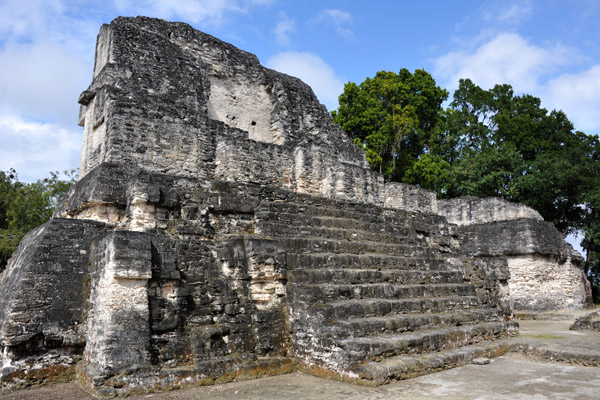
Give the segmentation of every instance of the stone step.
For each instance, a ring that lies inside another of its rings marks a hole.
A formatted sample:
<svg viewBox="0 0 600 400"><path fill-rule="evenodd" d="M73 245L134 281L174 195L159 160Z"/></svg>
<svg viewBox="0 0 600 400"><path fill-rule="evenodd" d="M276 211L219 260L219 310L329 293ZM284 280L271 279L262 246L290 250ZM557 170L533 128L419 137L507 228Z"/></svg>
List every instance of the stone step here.
<svg viewBox="0 0 600 400"><path fill-rule="evenodd" d="M377 232L407 236L415 235L417 232L421 234L440 233L440 228L439 221L433 222L423 218L421 215L416 216L404 217L377 215L366 215L359 213L339 215L317 214L303 214L267 211L261 211L259 210L255 212L255 217L258 222L272 222L292 226L319 226L333 228L338 228L353 229L371 232ZM448 228L446 233L453 233L454 228L450 229Z"/></svg>
<svg viewBox="0 0 600 400"><path fill-rule="evenodd" d="M385 283L336 284L328 283L306 284L301 283L288 286L288 290L294 293L295 298L303 301L312 302L326 301L326 300L374 298L388 299L407 298L444 297L455 295L460 296L476 296L474 285L461 283L455 284L400 285Z"/></svg>
<svg viewBox="0 0 600 400"><path fill-rule="evenodd" d="M462 271L462 260L457 257L453 257L449 255L445 258L439 257L415 257L399 256L369 253L359 254L320 252L316 253L299 249L296 251L289 249L286 254L287 265L290 270L297 269L316 269L329 268L352 269L378 269L401 270L432 271Z"/></svg>
<svg viewBox="0 0 600 400"><path fill-rule="evenodd" d="M269 212L256 212L255 217L258 223L276 223L288 226L292 226L307 227L305 226L358 230L368 232L376 232L401 235L406 236L413 232L406 222L395 221L396 223L369 220L364 218L357 219L349 218L325 216L314 216L298 214L279 213Z"/></svg>
<svg viewBox="0 0 600 400"><path fill-rule="evenodd" d="M412 213L403 212L388 215L384 215L381 208L371 206L357 203L347 204L340 201L326 205L322 204L304 204L288 202L266 202L260 203L256 211L261 213L266 212L281 214L286 214L299 215L313 217L325 216L339 218L348 218L362 220L366 219L383 222L386 218L391 219L407 219L411 217Z"/></svg>
<svg viewBox="0 0 600 400"><path fill-rule="evenodd" d="M365 222L369 221L386 224L392 224L405 225L408 223L419 229L421 223L429 227L438 225L447 220L443 217L432 214L417 214L409 211L384 209L369 204L361 203L350 203L339 201L329 204L304 204L285 202L275 202L261 203L256 210L257 213L267 213L301 215L313 217L322 217L345 218L352 219Z"/></svg>
<svg viewBox="0 0 600 400"><path fill-rule="evenodd" d="M285 223L260 221L255 224L255 233L271 236L283 237L287 236L302 237L313 237L356 242L365 241L406 244L411 244L424 241L418 239L415 235L409 235L406 229L399 229L391 232L391 229L381 230L370 230L364 226L349 228L346 226L334 227L324 226L316 224L293 225Z"/></svg>
<svg viewBox="0 0 600 400"><path fill-rule="evenodd" d="M474 359L482 357L489 358L499 356L518 349L518 343L509 339L499 339L455 348L445 349L440 351L418 355L408 356L404 355L389 358L379 361L373 361L355 365L351 372L359 376L358 381L370 385L380 385L395 380L406 379L472 363ZM511 334L513 328L509 328L508 334Z"/></svg>
<svg viewBox="0 0 600 400"><path fill-rule="evenodd" d="M332 333L334 337L340 338L355 337L360 337L384 334L395 334L425 329L444 327L467 325L484 322L501 321L503 318L502 313L499 309L491 308L483 308L479 309L459 310L452 313L399 314L360 318L353 318L345 320L338 320L323 328Z"/></svg>
<svg viewBox="0 0 600 400"><path fill-rule="evenodd" d="M296 364L294 358L277 356L265 357L253 355L235 354L227 356L217 356L199 360L193 365L176 366L171 369L163 368L163 371L169 372L175 376L181 373L185 378L185 373L189 371L201 376L212 381L218 382L220 379L226 382L238 377L241 379L253 379L260 378L265 376L283 374L293 372ZM183 388L190 381L183 378L176 381L182 382L176 386L181 385Z"/></svg>
<svg viewBox="0 0 600 400"><path fill-rule="evenodd" d="M312 283L327 282L335 284L344 283L352 284L365 283L415 284L463 283L463 271L433 270L426 271L414 270L388 270L366 269L296 269L288 272L288 281L298 283Z"/></svg>
<svg viewBox="0 0 600 400"><path fill-rule="evenodd" d="M380 242L364 241L353 242L345 240L339 240L308 237L285 238L286 247L291 251L298 250L315 253L320 252L340 254L338 253L351 254L378 254L411 257L438 257L439 253L437 250L423 245L419 246L408 244L397 244Z"/></svg>
<svg viewBox="0 0 600 400"><path fill-rule="evenodd" d="M481 307L481 300L475 296L444 296L446 297L423 298L383 299L360 299L336 300L324 303L308 305L307 313L314 313L323 317L326 321L343 320L355 317L362 317L381 316L390 314L413 313L437 313ZM293 292L290 292L290 296L293 296Z"/></svg>
<svg viewBox="0 0 600 400"><path fill-rule="evenodd" d="M389 334L367 337L357 337L344 339L337 341L337 345L344 351L350 361L370 360L375 361L404 354L414 354L427 353L452 348L479 343L486 340L497 339L508 335L507 331L512 328L515 322L486 322L472 325L459 326L416 331L411 333Z"/></svg>

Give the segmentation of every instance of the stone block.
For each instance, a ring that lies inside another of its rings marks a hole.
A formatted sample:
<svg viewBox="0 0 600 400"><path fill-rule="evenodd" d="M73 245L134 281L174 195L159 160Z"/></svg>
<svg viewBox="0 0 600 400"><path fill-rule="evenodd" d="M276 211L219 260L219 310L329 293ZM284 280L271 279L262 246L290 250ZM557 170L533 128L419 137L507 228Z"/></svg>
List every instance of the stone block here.
<svg viewBox="0 0 600 400"><path fill-rule="evenodd" d="M91 380L96 380L100 377L105 378L122 371L135 371L150 367L150 339L148 287L148 280L152 277L151 252L151 238L146 234L124 231L115 231L96 241L93 246L92 256L91 285L86 335L85 359L88 366L86 372Z"/></svg>

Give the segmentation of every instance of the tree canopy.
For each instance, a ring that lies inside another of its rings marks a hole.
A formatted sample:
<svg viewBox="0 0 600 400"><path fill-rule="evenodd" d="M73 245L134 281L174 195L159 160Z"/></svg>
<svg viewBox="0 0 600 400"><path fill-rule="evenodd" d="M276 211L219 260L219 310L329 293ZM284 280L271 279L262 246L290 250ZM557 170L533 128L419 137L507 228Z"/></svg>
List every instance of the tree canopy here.
<svg viewBox="0 0 600 400"><path fill-rule="evenodd" d="M423 70L416 70L413 75L405 68L398 73L383 71L378 72L374 78L368 78L359 85L348 83L339 98L340 106L333 114L334 120L348 133L355 143L365 149L370 165L384 175L387 180L401 181L423 153L426 145L428 135L436 129L439 117L439 109L448 96L447 91L437 86L430 74Z"/></svg>
<svg viewBox="0 0 600 400"><path fill-rule="evenodd" d="M62 178L58 172L51 172L49 177L33 183L24 183L19 181L17 173L14 169L5 172L0 170L0 272L4 269L10 257L25 234L48 220L52 216L53 210L69 188L75 181L75 170L64 172L66 178Z"/></svg>
<svg viewBox="0 0 600 400"><path fill-rule="evenodd" d="M334 119L355 142L366 151L368 161L373 169L381 172L386 180L415 184L434 191L443 198L471 195L482 197L498 197L525 204L535 209L548 221L552 221L564 235L577 231L586 233L582 245L587 254L586 268L600 280L600 167L600 141L597 135L587 135L574 129L573 125L562 111L544 109L539 98L526 94L516 96L510 84L499 84L486 91L467 79L461 80L448 107L441 107L448 97L447 92L436 85L435 80L425 70L416 70L414 74L404 69L397 73L382 71L360 84L348 83L339 98L339 109L332 112Z"/></svg>
<svg viewBox="0 0 600 400"><path fill-rule="evenodd" d="M548 111L541 107L540 99L527 95L515 96L510 85L498 85L486 91L473 84L470 80L462 80L448 111L444 134L455 139L452 185L446 196L470 195L500 197L525 204L537 210L546 220L554 222L558 229L565 234L582 227L582 221L588 217L590 195L600 189L598 170L598 136L590 136L574 130L573 125L562 111Z"/></svg>

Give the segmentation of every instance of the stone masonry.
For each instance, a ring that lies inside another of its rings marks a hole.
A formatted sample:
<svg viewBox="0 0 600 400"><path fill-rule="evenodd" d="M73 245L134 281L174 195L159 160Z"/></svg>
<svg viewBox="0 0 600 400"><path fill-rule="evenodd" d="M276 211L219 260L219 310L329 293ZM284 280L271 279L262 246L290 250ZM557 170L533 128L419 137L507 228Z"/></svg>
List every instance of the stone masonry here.
<svg viewBox="0 0 600 400"><path fill-rule="evenodd" d="M83 386L99 395L115 395L278 374L297 370L365 384L379 384L463 364L477 357L498 355L508 350L501 338L518 333L512 311L581 308L590 298L580 266L581 258L564 242L556 230L529 208L495 199L466 198L439 202L433 193L414 187L385 181L368 167L364 154L333 121L308 86L297 79L262 67L256 57L183 24L140 17L118 18L99 30L92 83L79 99L84 130L79 180L56 210L53 219L27 235L0 278L0 339L2 384L21 386L76 376Z"/></svg>

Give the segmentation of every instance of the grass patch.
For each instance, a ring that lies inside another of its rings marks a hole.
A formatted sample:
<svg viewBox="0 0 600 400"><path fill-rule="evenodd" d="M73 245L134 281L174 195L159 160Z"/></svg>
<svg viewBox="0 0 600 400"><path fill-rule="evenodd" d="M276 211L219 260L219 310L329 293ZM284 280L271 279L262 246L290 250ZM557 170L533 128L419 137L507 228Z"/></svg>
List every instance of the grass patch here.
<svg viewBox="0 0 600 400"><path fill-rule="evenodd" d="M521 335L524 336L529 337L537 339L563 339L566 337L564 336L559 335L545 334L529 335L525 334L527 335Z"/></svg>

